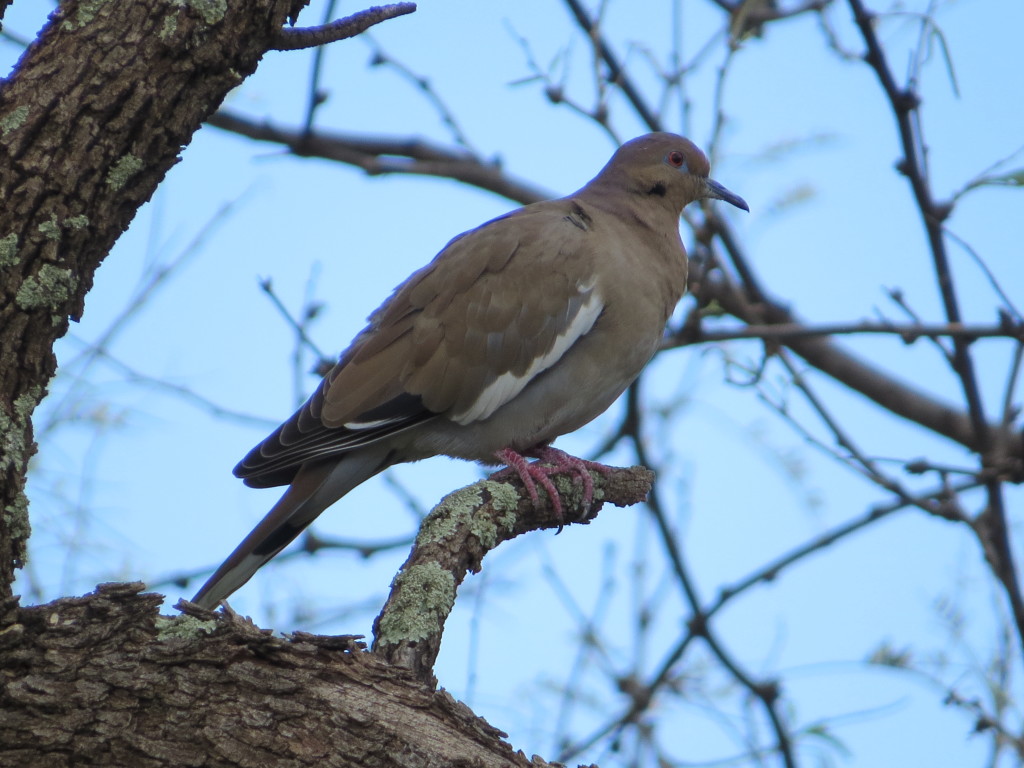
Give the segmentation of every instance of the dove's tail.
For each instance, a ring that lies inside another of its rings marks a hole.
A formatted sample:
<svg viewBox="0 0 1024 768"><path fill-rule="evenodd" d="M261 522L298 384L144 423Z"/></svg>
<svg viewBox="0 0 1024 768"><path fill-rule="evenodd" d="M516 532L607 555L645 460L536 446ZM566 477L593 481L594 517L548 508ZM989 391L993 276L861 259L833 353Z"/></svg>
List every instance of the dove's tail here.
<svg viewBox="0 0 1024 768"><path fill-rule="evenodd" d="M389 451L385 445L369 445L340 457L334 456L327 460L303 465L282 497L216 571L191 600L203 608L212 609L247 582L257 570L291 542L326 509L354 488L390 465Z"/></svg>

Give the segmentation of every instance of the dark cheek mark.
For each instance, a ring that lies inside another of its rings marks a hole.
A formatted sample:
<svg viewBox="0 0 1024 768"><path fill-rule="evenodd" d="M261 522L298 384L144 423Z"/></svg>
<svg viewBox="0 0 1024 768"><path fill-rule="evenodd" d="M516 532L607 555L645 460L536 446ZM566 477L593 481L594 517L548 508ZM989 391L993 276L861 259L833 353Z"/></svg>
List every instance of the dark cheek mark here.
<svg viewBox="0 0 1024 768"><path fill-rule="evenodd" d="M572 212L564 218L575 226L584 231L590 230L592 223L592 219L580 205L574 202Z"/></svg>

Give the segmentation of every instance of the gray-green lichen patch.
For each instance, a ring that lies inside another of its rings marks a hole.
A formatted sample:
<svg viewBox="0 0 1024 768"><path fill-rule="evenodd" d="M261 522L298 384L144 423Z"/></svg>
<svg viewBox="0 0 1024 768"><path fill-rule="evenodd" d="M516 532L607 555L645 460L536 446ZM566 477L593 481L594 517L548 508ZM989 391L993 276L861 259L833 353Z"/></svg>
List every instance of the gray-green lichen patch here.
<svg viewBox="0 0 1024 768"><path fill-rule="evenodd" d="M506 534L513 530L520 499L514 487L507 483L485 480L449 494L436 506L422 523L417 539L417 546L443 541L468 526L470 531L488 551L499 543L499 529ZM490 495L491 505L500 514L496 520L492 520L490 515L474 515L475 511L483 504L485 491Z"/></svg>
<svg viewBox="0 0 1024 768"><path fill-rule="evenodd" d="M31 447L26 438L28 421L43 395L43 387L35 386L15 398L13 405L13 413L9 415L0 408L0 471L19 470L27 463ZM10 504L4 506L3 513L4 523L16 544L14 554L23 566L25 561L25 545L31 530L28 513L28 500L22 491Z"/></svg>
<svg viewBox="0 0 1024 768"><path fill-rule="evenodd" d="M23 125L29 114L29 110L28 106L22 105L0 118L0 135L6 136L11 132L19 128Z"/></svg>
<svg viewBox="0 0 1024 768"><path fill-rule="evenodd" d="M106 183L116 191L124 187L127 182L142 169L143 163L141 159L131 154L127 154L120 158L112 167L108 173Z"/></svg>
<svg viewBox="0 0 1024 768"><path fill-rule="evenodd" d="M556 475L552 479L558 492L566 506L573 507L578 507L582 505L583 497L583 485L576 478L565 475ZM604 491L595 485L593 497L595 502L604 499Z"/></svg>
<svg viewBox="0 0 1024 768"><path fill-rule="evenodd" d="M72 295L76 280L70 269L61 268L51 264L42 264L37 275L26 278L17 292L15 298L17 305L22 309L28 311L46 307L56 310L62 307Z"/></svg>
<svg viewBox="0 0 1024 768"><path fill-rule="evenodd" d="M436 563L428 563L414 566L396 576L394 590L397 597L390 605L378 628L378 642L383 645L395 645L401 642L421 640L437 633L440 619L447 616L454 604L455 594L455 583L453 575Z"/></svg>
<svg viewBox="0 0 1024 768"><path fill-rule="evenodd" d="M62 236L62 228L77 230L83 229L89 225L89 220L87 216L79 215L67 218L58 223L56 216L51 213L50 220L39 225L38 229L48 240L59 241Z"/></svg>
<svg viewBox="0 0 1024 768"><path fill-rule="evenodd" d="M487 480L480 483L481 488L489 493L491 497L491 503L495 510L506 513L506 518L511 519L508 513L513 513L517 511L520 501L520 497L515 487L508 483L500 482L492 480Z"/></svg>
<svg viewBox="0 0 1024 768"><path fill-rule="evenodd" d="M514 488L509 484L492 481L483 481L478 484L481 490L485 490L490 494L492 507L501 514L496 517L489 515L474 515L471 521L471 532L486 550L491 550L513 530L516 522L516 512L519 502L519 497Z"/></svg>
<svg viewBox="0 0 1024 768"><path fill-rule="evenodd" d="M17 419L13 419L0 409L0 471L6 471L12 468L22 465L27 448L25 440L25 429L24 424L18 424Z"/></svg>
<svg viewBox="0 0 1024 768"><path fill-rule="evenodd" d="M15 398L13 405L13 414L9 416L0 409L0 467L0 471L5 471L12 468L20 467L27 458L25 453L29 447L24 439L28 422L35 408L41 400L43 393L43 387L35 386Z"/></svg>
<svg viewBox="0 0 1024 768"><path fill-rule="evenodd" d="M461 527L469 523L473 510L482 503L479 484L475 484L450 493L439 502L422 523L417 538L417 545L420 546L445 540Z"/></svg>
<svg viewBox="0 0 1024 768"><path fill-rule="evenodd" d="M177 4L182 7L189 7L198 13L207 25L212 25L217 23L222 20L227 10L227 4L226 0L177 0Z"/></svg>
<svg viewBox="0 0 1024 768"><path fill-rule="evenodd" d="M483 488L491 495L491 503L494 509L501 514L497 517L496 522L504 528L506 532L511 532L516 524L518 508L521 500L518 492L511 484L487 480L483 484Z"/></svg>
<svg viewBox="0 0 1024 768"><path fill-rule="evenodd" d="M13 501L4 507L3 514L3 521L11 539L15 543L13 547L13 554L17 567L24 567L27 561L27 549L26 544L31 534L31 528L29 512L29 501L23 491L18 493Z"/></svg>
<svg viewBox="0 0 1024 768"><path fill-rule="evenodd" d="M158 38L166 43L172 40L177 30L177 17L174 15L169 15L164 18L161 30L158 34Z"/></svg>
<svg viewBox="0 0 1024 768"><path fill-rule="evenodd" d="M88 217L81 214L64 219L62 223L65 227L76 230L84 229L89 226L90 222Z"/></svg>
<svg viewBox="0 0 1024 768"><path fill-rule="evenodd" d="M213 633L218 624L215 620L202 620L188 615L174 616L161 616L157 617L155 624L157 631L157 640L166 641L183 638L187 639L202 635L208 635Z"/></svg>
<svg viewBox="0 0 1024 768"><path fill-rule="evenodd" d="M68 31L74 31L83 27L94 20L99 10L108 0L82 0L78 5L74 21L68 19L63 22L62 28Z"/></svg>
<svg viewBox="0 0 1024 768"><path fill-rule="evenodd" d="M0 268L10 266L16 265L19 260L17 253L17 249L19 240L17 234L13 232L0 239Z"/></svg>
<svg viewBox="0 0 1024 768"><path fill-rule="evenodd" d="M57 222L55 214L51 214L50 220L39 225L37 230L40 232L48 239L58 241L61 239L61 229Z"/></svg>

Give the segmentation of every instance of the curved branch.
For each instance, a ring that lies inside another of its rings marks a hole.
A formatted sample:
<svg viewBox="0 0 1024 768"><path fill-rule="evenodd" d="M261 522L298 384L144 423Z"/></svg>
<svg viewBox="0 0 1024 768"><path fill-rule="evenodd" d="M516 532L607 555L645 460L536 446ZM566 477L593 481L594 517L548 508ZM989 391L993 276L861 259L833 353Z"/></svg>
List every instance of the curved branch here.
<svg viewBox="0 0 1024 768"><path fill-rule="evenodd" d="M982 447L970 415L894 377L844 349L826 337L801 337L797 335L784 340L785 344L811 365L893 413L976 451ZM701 305L715 301L728 313L751 325L805 326L789 308L776 301L767 299L757 304L749 303L738 289L722 280L704 280L695 290ZM1005 461L1019 463L1024 453L1024 442L1019 434L994 425L993 429L999 430L1006 454Z"/></svg>
<svg viewBox="0 0 1024 768"><path fill-rule="evenodd" d="M291 29L287 28L281 29L276 39L271 46L271 50L287 51L311 48L357 36L373 26L389 19L413 13L417 7L415 3L409 1L386 6L376 6L321 26Z"/></svg>
<svg viewBox="0 0 1024 768"><path fill-rule="evenodd" d="M256 140L284 145L296 156L322 158L354 166L371 175L397 174L426 175L453 179L497 194L524 205L556 196L526 182L509 176L497 162L487 162L463 150L451 149L422 139L396 138L327 132L307 132L274 125L268 121L258 122L221 109L207 119L207 124Z"/></svg>
<svg viewBox="0 0 1024 768"><path fill-rule="evenodd" d="M943 234L943 223L952 211L953 203L936 203L931 192L925 158L927 153L919 111L920 98L912 85L904 89L897 85L876 32L875 15L867 10L860 0L848 0L856 24L866 45L865 61L874 70L889 101L898 126L903 156L898 168L909 180L924 225L933 259L936 279L948 322L961 323L961 312ZM1020 643L1024 647L1024 601L1011 542L1002 487L998 479L987 480L988 503L977 530L991 568L1004 587L1014 616ZM979 454L983 465L996 466L1007 461L1005 442L995 426L989 423L985 413L976 371L967 340L953 338L952 366L960 380L973 435L972 446ZM1019 459L1020 451L1014 450L1011 459Z"/></svg>
<svg viewBox="0 0 1024 768"><path fill-rule="evenodd" d="M530 531L556 528L575 523L587 523L595 517L605 501L623 507L642 502L651 490L654 474L644 467L633 467L626 469L616 469L605 475L594 472L595 504L588 510L581 507L582 493L562 477L556 477L568 520L556 515L545 496L537 509L521 490L521 482L484 480L450 494L438 504L424 520L411 553L393 582L391 594L374 624L374 650L393 664L412 670L419 678L433 682L432 668L438 652L446 619L454 604L456 590L469 572L479 572L484 555L504 541Z"/></svg>
<svg viewBox="0 0 1024 768"><path fill-rule="evenodd" d="M608 68L608 82L617 85L625 95L645 125L652 131L664 130L660 119L649 106L640 91L626 75L616 56L601 35L596 23L592 20L578 0L565 0L580 29L590 38L595 49Z"/></svg>
<svg viewBox="0 0 1024 768"><path fill-rule="evenodd" d="M967 340L975 340L985 338L1009 338L1024 342L1024 324L1005 322L997 325L977 324L899 324L884 322L861 321L859 322L810 324L795 323L774 325L766 324L752 324L741 328L706 330L699 322L686 324L675 333L664 340L662 346L668 348L728 340L767 339L784 342L795 339L844 335L898 335L904 343L911 344L922 338L961 338Z"/></svg>

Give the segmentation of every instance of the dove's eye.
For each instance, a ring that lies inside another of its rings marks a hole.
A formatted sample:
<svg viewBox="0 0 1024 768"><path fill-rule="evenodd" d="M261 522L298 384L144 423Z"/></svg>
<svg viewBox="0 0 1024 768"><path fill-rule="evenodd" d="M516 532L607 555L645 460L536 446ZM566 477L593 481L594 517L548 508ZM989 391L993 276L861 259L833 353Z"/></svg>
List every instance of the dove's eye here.
<svg viewBox="0 0 1024 768"><path fill-rule="evenodd" d="M667 157L669 164L679 169L685 165L685 158L682 152L676 151L671 151Z"/></svg>

